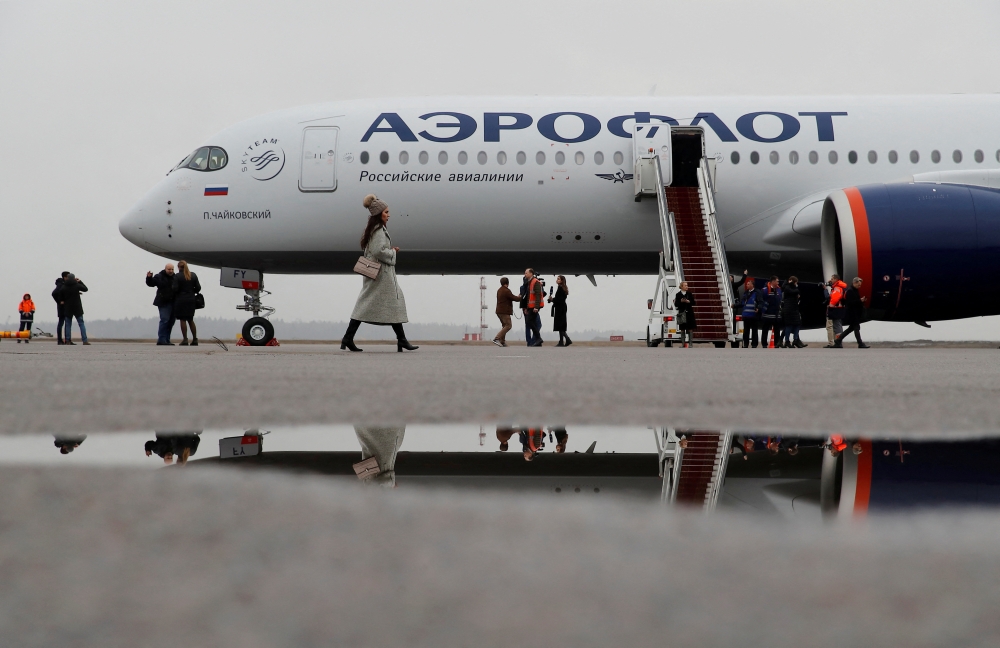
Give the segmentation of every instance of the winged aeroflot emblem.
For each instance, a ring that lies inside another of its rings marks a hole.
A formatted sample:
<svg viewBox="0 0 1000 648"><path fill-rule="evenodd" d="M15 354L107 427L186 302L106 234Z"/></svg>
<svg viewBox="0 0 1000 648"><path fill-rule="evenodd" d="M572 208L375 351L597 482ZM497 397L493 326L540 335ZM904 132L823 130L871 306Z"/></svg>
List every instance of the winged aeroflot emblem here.
<svg viewBox="0 0 1000 648"><path fill-rule="evenodd" d="M621 168L617 173L611 174L595 174L596 176L606 180L610 180L614 183L623 183L627 181L631 181L633 178L633 174L629 173L625 173Z"/></svg>

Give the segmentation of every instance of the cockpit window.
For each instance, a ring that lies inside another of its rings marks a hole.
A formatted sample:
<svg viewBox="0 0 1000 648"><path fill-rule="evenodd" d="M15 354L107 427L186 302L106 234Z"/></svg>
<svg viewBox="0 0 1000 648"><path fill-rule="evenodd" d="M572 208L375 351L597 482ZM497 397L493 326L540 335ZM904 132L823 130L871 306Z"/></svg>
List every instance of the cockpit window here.
<svg viewBox="0 0 1000 648"><path fill-rule="evenodd" d="M174 169L188 168L193 170L202 171L214 171L224 168L228 162L228 155L225 150L219 147L209 147L205 146L197 149L178 164Z"/></svg>
<svg viewBox="0 0 1000 648"><path fill-rule="evenodd" d="M209 170L217 170L226 166L228 159L226 152L222 149L218 147L212 147L209 159Z"/></svg>
<svg viewBox="0 0 1000 648"><path fill-rule="evenodd" d="M193 154L192 158L187 167L195 170L204 171L208 169L208 161L210 149L209 147L201 147Z"/></svg>

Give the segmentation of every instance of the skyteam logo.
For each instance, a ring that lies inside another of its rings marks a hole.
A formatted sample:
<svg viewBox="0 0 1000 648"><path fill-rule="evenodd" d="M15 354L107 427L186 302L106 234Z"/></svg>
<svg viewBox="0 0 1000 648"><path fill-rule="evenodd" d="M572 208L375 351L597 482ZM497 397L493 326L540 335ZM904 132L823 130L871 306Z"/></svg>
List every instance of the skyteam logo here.
<svg viewBox="0 0 1000 648"><path fill-rule="evenodd" d="M278 144L279 140L275 138L265 138L254 142L246 148L241 157L242 173L249 173L254 179L264 181L274 178L281 172L285 163L285 154L283 150Z"/></svg>
<svg viewBox="0 0 1000 648"><path fill-rule="evenodd" d="M594 174L598 177L607 180L613 181L613 183L624 183L633 179L633 174L629 173L625 173L623 169L619 169L617 173L612 174L608 173L604 174Z"/></svg>

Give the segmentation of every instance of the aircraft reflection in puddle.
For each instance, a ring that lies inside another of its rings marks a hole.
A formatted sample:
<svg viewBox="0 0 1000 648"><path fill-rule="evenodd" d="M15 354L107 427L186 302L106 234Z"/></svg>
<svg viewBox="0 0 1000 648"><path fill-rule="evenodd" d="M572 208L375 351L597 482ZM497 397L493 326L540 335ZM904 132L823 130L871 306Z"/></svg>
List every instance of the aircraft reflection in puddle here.
<svg viewBox="0 0 1000 648"><path fill-rule="evenodd" d="M788 434L777 436L740 432L645 427L425 425L371 426L370 425L302 427L272 431L167 431L127 434L57 435L54 445L39 436L0 437L0 463L164 466L148 459L157 454L166 464L282 469L383 486L444 486L465 489L498 489L557 494L623 495L703 508L775 512L795 517L849 517L870 512L933 506L994 506L1000 504L1000 437L958 440L849 439Z"/></svg>

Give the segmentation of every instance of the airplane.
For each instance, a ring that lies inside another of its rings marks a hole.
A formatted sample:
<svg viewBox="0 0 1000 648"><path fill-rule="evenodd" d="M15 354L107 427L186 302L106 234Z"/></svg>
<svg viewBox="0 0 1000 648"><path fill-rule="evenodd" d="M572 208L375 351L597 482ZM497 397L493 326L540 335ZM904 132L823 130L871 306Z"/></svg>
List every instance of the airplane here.
<svg viewBox="0 0 1000 648"><path fill-rule="evenodd" d="M359 241L367 216L361 199L372 192L390 204L392 241L401 247L398 274L519 274L527 266L552 274L656 274L667 241L656 200L641 200L638 133L698 131L726 265L760 277L796 275L817 288L806 326L822 326L821 283L832 274L861 277L870 319L918 322L1000 314L1000 127L990 117L1000 111L1000 95L861 97L437 97L355 100L292 108L243 121L211 137L184 158L119 221L124 238L156 255L222 270L221 284L247 291L242 310L253 311L257 328L249 343L264 344L275 335L260 299L265 274L350 274L360 252Z"/></svg>

